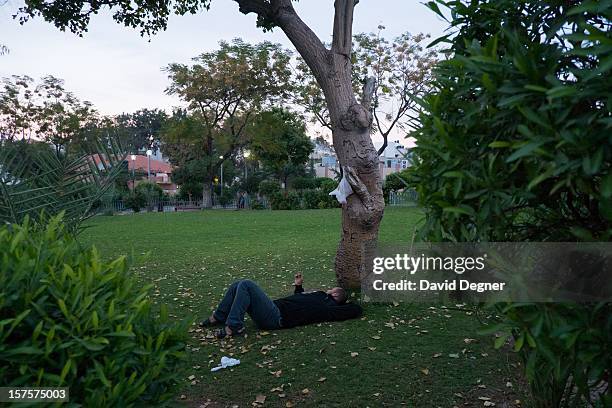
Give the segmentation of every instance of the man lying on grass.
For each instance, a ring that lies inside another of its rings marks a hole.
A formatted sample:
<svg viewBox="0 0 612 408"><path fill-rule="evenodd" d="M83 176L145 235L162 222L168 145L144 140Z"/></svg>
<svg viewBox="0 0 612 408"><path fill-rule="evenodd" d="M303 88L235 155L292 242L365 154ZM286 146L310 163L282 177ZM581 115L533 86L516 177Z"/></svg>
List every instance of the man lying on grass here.
<svg viewBox="0 0 612 408"><path fill-rule="evenodd" d="M201 327L209 327L219 325L226 326L216 332L216 337L221 339L230 336L242 335L245 331L244 322L245 313L248 313L259 328L267 330L286 328L327 321L339 321L359 317L362 312L361 307L354 303L346 303L347 297L345 290L338 286L326 291L304 292L302 274L296 274L294 284L294 294L277 300L271 300L257 284L250 280L240 280L233 283L228 289L218 307L211 316L200 323Z"/></svg>

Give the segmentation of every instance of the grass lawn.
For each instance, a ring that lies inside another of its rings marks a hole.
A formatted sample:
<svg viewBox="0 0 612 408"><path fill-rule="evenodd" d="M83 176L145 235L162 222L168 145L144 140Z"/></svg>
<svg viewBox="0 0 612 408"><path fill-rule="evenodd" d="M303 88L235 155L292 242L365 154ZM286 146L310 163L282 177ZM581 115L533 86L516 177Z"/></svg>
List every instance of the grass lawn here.
<svg viewBox="0 0 612 408"><path fill-rule="evenodd" d="M209 332L194 328L186 364L182 404L197 407L250 407L258 395L266 397L263 406L325 406L330 407L401 406L417 407L490 406L520 406L515 400L524 400L517 359L509 350L493 350L493 338L478 335L479 320L468 307L417 304L383 305L366 304L363 319L339 323L329 323L273 332L258 332L249 320L247 337L223 341L212 340ZM274 297L291 293L294 272L303 272L306 290L329 287L334 284L333 259L340 229L340 210L278 211L217 211L183 213L147 214L94 218L80 238L84 243L95 244L106 259L129 253L139 255L149 253L148 259L137 261L134 269L144 283L154 283L154 298L169 305L171 312L178 318L193 316L198 319L208 316L230 283L239 278L252 278ZM381 229L380 241L388 244L409 242L421 214L416 208L387 208ZM238 367L211 373L210 368L217 365L222 355L234 355L242 361Z"/></svg>

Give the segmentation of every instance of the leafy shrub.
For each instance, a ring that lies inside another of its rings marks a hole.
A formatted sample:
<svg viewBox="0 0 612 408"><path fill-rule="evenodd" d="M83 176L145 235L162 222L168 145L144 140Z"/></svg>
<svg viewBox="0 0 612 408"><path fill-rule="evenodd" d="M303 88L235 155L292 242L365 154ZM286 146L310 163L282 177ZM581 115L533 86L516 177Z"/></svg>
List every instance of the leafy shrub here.
<svg viewBox="0 0 612 408"><path fill-rule="evenodd" d="M316 188L318 186L317 179L316 179L312 177L296 177L292 182L292 187L297 190L301 190L312 189Z"/></svg>
<svg viewBox="0 0 612 408"><path fill-rule="evenodd" d="M337 208L341 207L337 200L334 196L330 196L329 193L334 190L338 186L338 182L328 178L322 178L321 185L319 192L319 200L318 207L322 209L327 208Z"/></svg>
<svg viewBox="0 0 612 408"><path fill-rule="evenodd" d="M157 200L162 198L163 194L163 190L158 184L151 182L142 182L136 185L135 189L135 193L144 196L146 201L149 202L153 200Z"/></svg>
<svg viewBox="0 0 612 408"><path fill-rule="evenodd" d="M304 190L302 194L303 205L305 209L315 209L319 208L318 205L320 201L321 194L320 190L309 189L311 190Z"/></svg>
<svg viewBox="0 0 612 408"><path fill-rule="evenodd" d="M326 177L317 177L319 178L315 178L315 186L316 188L320 188L325 184L331 185L334 184L334 185L338 183L334 180L334 179Z"/></svg>
<svg viewBox="0 0 612 408"><path fill-rule="evenodd" d="M390 192L396 192L403 189L407 187L410 180L410 169L407 169L400 172L387 175L384 181L383 186L383 191L385 202L388 203L389 197Z"/></svg>
<svg viewBox="0 0 612 408"><path fill-rule="evenodd" d="M301 204L302 200L301 196L298 192L294 191L289 191L286 197L288 208L290 210L297 210L302 209L302 205Z"/></svg>
<svg viewBox="0 0 612 408"><path fill-rule="evenodd" d="M270 204L272 210L298 210L302 208L301 203L301 199L300 194L294 191L291 191L284 195L281 193L277 193L273 194L270 198Z"/></svg>
<svg viewBox="0 0 612 408"><path fill-rule="evenodd" d="M203 193L203 186L202 182L198 182L188 181L181 185L179 189L178 198L181 200L189 200L191 197L191 200L201 200Z"/></svg>
<svg viewBox="0 0 612 408"><path fill-rule="evenodd" d="M250 208L253 210L262 210L266 209L266 207L262 201L256 199L252 199L250 203Z"/></svg>
<svg viewBox="0 0 612 408"><path fill-rule="evenodd" d="M146 197L141 193L134 192L130 192L124 199L124 203L127 208L131 209L135 212L139 212L147 203Z"/></svg>
<svg viewBox="0 0 612 408"><path fill-rule="evenodd" d="M180 375L178 370L183 354L189 322L175 323L169 319L165 306L157 316L149 296L150 287L142 288L128 270L126 259L122 257L110 262L103 262L95 248L83 248L65 231L58 216L51 220L44 229L36 227L27 219L21 224L0 227L0 362L0 385L17 387L46 386L70 386L70 400L89 407L151 405L171 399Z"/></svg>
<svg viewBox="0 0 612 408"><path fill-rule="evenodd" d="M450 43L451 58L441 63L435 72L434 91L424 98L419 130L415 131L417 160L413 176L427 218L421 232L422 238L432 241L609 241L612 237L612 156L610 108L612 52L609 33L601 22L610 20L610 1L563 2L503 0L493 2L436 1L427 3L436 13L440 13L438 4L451 8L451 23L458 35L439 39ZM503 317L502 327L515 338L515 348L524 360L534 405L538 407L580 406L592 403L595 389L604 384L612 366L611 347L611 308L609 304L511 304L497 305ZM612 405L609 386L607 394L598 398L601 406Z"/></svg>
<svg viewBox="0 0 612 408"><path fill-rule="evenodd" d="M267 197L272 197L275 193L280 193L281 189L281 188L278 182L270 180L263 180L259 185L259 193Z"/></svg>
<svg viewBox="0 0 612 408"><path fill-rule="evenodd" d="M225 206L235 200L235 194L228 188L224 188L218 198L219 203L223 206Z"/></svg>
<svg viewBox="0 0 612 408"><path fill-rule="evenodd" d="M329 178L319 178L318 181L318 186L324 193L328 194L336 188L338 184L339 183L334 180Z"/></svg>

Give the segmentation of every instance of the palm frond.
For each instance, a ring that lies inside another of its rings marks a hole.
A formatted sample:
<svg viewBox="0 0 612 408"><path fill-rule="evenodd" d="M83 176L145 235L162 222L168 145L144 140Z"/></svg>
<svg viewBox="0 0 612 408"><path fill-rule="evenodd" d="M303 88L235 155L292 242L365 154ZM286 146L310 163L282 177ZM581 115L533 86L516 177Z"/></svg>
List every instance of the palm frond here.
<svg viewBox="0 0 612 408"><path fill-rule="evenodd" d="M107 138L103 141L97 139L84 144L78 152L58 155L55 151L41 143L32 144L22 141L0 143L0 223L19 223L28 215L31 219L40 220L64 212L64 221L71 230L78 232L83 221L95 214L95 207L125 168L126 152L114 138Z"/></svg>

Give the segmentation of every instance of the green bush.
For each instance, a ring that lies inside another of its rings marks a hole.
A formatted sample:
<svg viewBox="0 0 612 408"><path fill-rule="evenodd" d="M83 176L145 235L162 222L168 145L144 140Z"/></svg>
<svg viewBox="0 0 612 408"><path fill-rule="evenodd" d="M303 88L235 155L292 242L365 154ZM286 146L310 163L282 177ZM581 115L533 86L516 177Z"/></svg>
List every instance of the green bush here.
<svg viewBox="0 0 612 408"><path fill-rule="evenodd" d="M191 200L201 200L203 193L203 183L201 182L188 181L181 185L179 189L178 198L181 200L189 200L191 197Z"/></svg>
<svg viewBox="0 0 612 408"><path fill-rule="evenodd" d="M334 180L329 178L319 178L318 181L319 187L324 193L328 194L336 188L338 184L339 183Z"/></svg>
<svg viewBox="0 0 612 408"><path fill-rule="evenodd" d="M406 188L409 183L410 179L411 169L407 169L400 172L387 175L384 181L383 186L383 191L385 202L388 203L389 199L390 192L396 192L405 188Z"/></svg>
<svg viewBox="0 0 612 408"><path fill-rule="evenodd" d="M266 209L266 208L263 203L259 200L255 199L252 199L250 203L250 208L253 210L262 210Z"/></svg>
<svg viewBox="0 0 612 408"><path fill-rule="evenodd" d="M223 206L225 206L230 203L236 199L235 194L228 188L224 188L221 193L218 197L219 203Z"/></svg>
<svg viewBox="0 0 612 408"><path fill-rule="evenodd" d="M334 179L326 177L317 177L319 178L315 178L315 187L317 188L321 188L324 184L329 185L335 185L339 183L334 180Z"/></svg>
<svg viewBox="0 0 612 408"><path fill-rule="evenodd" d="M317 179L316 179L312 177L296 177L291 183L293 188L297 190L302 190L313 189L319 186L316 184L318 184Z"/></svg>
<svg viewBox="0 0 612 408"><path fill-rule="evenodd" d="M154 313L148 287L142 288L129 271L125 256L110 262L102 262L95 248L83 248L64 230L59 217L51 220L44 229L33 227L27 218L23 225L0 226L0 362L0 384L13 387L52 386L70 387L70 401L88 407L125 406L158 404L172 398L180 376L179 368L190 322L174 323L163 306L160 313Z"/></svg>
<svg viewBox="0 0 612 408"><path fill-rule="evenodd" d="M270 197L277 193L280 193L281 189L281 188L278 182L271 180L263 180L259 185L259 194L264 195L262 196Z"/></svg>
<svg viewBox="0 0 612 408"><path fill-rule="evenodd" d="M320 190L311 189L302 191L302 197L303 205L305 209L315 209L319 208L318 205L320 200L321 194Z"/></svg>
<svg viewBox="0 0 612 408"><path fill-rule="evenodd" d="M124 203L127 208L131 209L135 212L140 212L141 208L145 207L147 203L146 197L142 193L134 192L130 192L124 199Z"/></svg>
<svg viewBox="0 0 612 408"><path fill-rule="evenodd" d="M612 237L612 122L610 117L612 93L610 31L603 27L611 19L612 0L569 2L501 0L493 2L481 0L465 1L429 1L430 8L440 14L439 5L449 7L455 36L440 39L449 43L451 58L440 63L435 73L434 90L422 100L421 128L415 132L417 157L413 177L426 218L420 237L430 241L609 241ZM504 319L500 327L515 338L515 348L523 357L535 407L581 406L593 403L594 390L604 384L612 366L611 348L612 312L610 304L511 304L497 305ZM605 395L597 398L600 406L612 406L609 386ZM498 346L502 345L506 337L499 337Z"/></svg>
<svg viewBox="0 0 612 408"><path fill-rule="evenodd" d="M294 191L291 191L284 195L281 193L277 193L273 194L270 198L270 204L272 210L298 210L302 208L300 194Z"/></svg>
<svg viewBox="0 0 612 408"><path fill-rule="evenodd" d="M139 194L144 196L146 201L149 202L153 200L157 200L163 198L163 190L158 184L151 182L145 181L147 182L142 182L136 185L135 189L135 193Z"/></svg>

